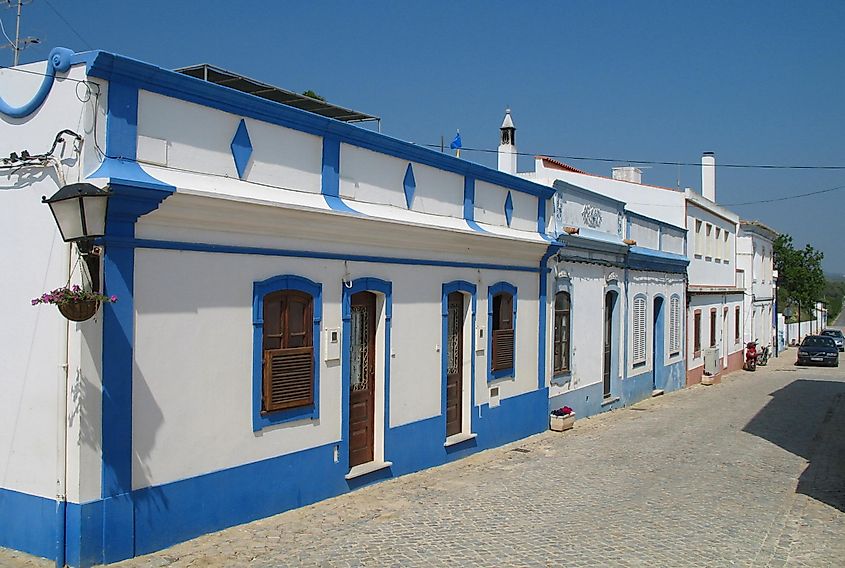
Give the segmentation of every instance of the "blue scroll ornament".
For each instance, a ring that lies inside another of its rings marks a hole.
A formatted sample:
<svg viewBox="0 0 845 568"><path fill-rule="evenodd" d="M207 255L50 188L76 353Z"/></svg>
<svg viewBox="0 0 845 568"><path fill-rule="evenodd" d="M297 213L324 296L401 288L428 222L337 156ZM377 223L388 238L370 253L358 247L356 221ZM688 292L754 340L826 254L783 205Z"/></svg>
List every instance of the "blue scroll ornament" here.
<svg viewBox="0 0 845 568"><path fill-rule="evenodd" d="M58 47L53 49L50 53L47 63L46 73L38 90L32 99L27 103L19 107L12 107L0 97L0 113L12 118L22 118L31 114L41 106L45 100L51 89L54 81L56 72L65 72L70 68L73 51L65 48Z"/></svg>

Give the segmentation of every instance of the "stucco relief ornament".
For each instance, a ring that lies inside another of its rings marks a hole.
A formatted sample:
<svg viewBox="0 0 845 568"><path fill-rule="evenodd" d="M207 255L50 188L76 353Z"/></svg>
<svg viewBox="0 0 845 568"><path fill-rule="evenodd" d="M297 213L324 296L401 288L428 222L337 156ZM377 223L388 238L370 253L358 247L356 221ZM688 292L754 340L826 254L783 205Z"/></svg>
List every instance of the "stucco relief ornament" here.
<svg viewBox="0 0 845 568"><path fill-rule="evenodd" d="M57 72L65 72L69 70L74 52L68 49L57 47L52 50L48 58L45 72L41 84L31 100L21 106L15 107L0 98L0 114L13 118L23 118L31 114L43 104L51 89Z"/></svg>
<svg viewBox="0 0 845 568"><path fill-rule="evenodd" d="M598 228L602 222L602 214L600 209L590 204L585 204L585 205L582 211L582 219L586 226L593 228Z"/></svg>
<svg viewBox="0 0 845 568"><path fill-rule="evenodd" d="M563 226L564 212L564 201L560 195L556 193L553 199L554 210L555 228L558 235L561 231Z"/></svg>

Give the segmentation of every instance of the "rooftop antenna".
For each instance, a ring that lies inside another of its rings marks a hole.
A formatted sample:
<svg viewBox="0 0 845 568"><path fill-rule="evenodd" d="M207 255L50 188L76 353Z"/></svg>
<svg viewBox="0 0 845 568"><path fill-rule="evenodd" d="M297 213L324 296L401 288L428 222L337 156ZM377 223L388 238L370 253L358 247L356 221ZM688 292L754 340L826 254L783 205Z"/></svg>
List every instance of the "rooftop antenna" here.
<svg viewBox="0 0 845 568"><path fill-rule="evenodd" d="M35 37L20 38L20 29L22 13L22 8L25 3L29 3L30 0L1 0L8 7L17 7L16 24L15 38L14 42L10 42L9 46L3 45L2 48L11 47L14 51L14 66L18 66L20 53L27 45L39 44L40 40Z"/></svg>

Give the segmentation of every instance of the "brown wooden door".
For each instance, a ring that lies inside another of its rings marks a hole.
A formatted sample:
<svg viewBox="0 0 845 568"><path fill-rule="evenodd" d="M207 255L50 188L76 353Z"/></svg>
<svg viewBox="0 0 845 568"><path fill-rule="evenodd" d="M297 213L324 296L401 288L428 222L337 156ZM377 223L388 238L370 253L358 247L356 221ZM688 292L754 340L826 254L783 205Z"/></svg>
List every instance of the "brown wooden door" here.
<svg viewBox="0 0 845 568"><path fill-rule="evenodd" d="M603 338L604 343L603 354L603 391L605 398L611 395L611 374L612 352L612 318L614 303L614 299L612 291L606 294L604 313Z"/></svg>
<svg viewBox="0 0 845 568"><path fill-rule="evenodd" d="M350 353L349 462L350 467L373 461L374 457L375 367L376 298L372 292L361 292L353 295L351 299Z"/></svg>
<svg viewBox="0 0 845 568"><path fill-rule="evenodd" d="M447 437L462 432L463 366L463 295L459 292L451 292L448 297L447 336L446 354L447 368L446 405L446 433Z"/></svg>

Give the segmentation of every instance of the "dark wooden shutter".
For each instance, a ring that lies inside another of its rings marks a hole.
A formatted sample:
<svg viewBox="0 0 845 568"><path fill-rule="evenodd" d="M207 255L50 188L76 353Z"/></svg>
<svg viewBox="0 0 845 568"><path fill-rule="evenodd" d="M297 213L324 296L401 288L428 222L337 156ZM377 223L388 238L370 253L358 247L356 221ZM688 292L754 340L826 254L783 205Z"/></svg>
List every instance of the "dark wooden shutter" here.
<svg viewBox="0 0 845 568"><path fill-rule="evenodd" d="M495 371L504 370L513 368L514 354L513 304L513 296L508 293L501 293L493 297L493 322L491 364L491 369Z"/></svg>
<svg viewBox="0 0 845 568"><path fill-rule="evenodd" d="M697 310L694 314L694 352L699 353L701 350L701 312Z"/></svg>
<svg viewBox="0 0 845 568"><path fill-rule="evenodd" d="M296 291L279 291L264 296L263 380L263 402L262 407L264 411L274 411L304 406L313 404L314 365L313 358L313 300L310 295Z"/></svg>

